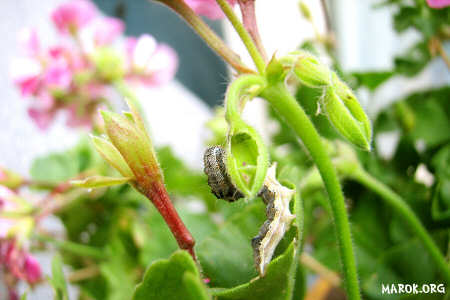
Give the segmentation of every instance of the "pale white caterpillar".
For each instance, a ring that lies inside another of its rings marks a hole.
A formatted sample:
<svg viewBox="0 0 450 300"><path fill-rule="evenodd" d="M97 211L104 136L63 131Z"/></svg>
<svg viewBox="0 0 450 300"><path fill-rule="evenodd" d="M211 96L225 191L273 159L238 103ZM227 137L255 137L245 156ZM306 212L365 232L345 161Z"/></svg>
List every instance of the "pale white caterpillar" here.
<svg viewBox="0 0 450 300"><path fill-rule="evenodd" d="M295 217L290 211L289 204L295 193L295 191L282 186L276 179L276 164L274 164L268 169L263 188L259 194L266 205L266 213L267 219L260 229L258 235L252 239L252 244L255 262L257 269L261 276L264 276L266 268L269 263L278 244L286 232L289 228L292 221Z"/></svg>

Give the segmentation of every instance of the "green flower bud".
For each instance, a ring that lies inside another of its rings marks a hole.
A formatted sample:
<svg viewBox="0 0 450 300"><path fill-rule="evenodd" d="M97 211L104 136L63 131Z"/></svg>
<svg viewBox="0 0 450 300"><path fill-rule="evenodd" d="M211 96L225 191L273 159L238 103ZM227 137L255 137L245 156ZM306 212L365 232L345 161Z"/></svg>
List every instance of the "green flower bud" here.
<svg viewBox="0 0 450 300"><path fill-rule="evenodd" d="M117 52L112 49L108 48L99 48L93 56L93 60L95 64L97 73L100 78L108 82L112 82L122 78L124 75L125 70L124 69L124 63L122 58Z"/></svg>
<svg viewBox="0 0 450 300"><path fill-rule="evenodd" d="M23 184L25 180L21 175L4 168L0 166L0 185L6 186L7 187L11 189L15 189L19 187Z"/></svg>
<svg viewBox="0 0 450 300"><path fill-rule="evenodd" d="M131 170L139 185L149 189L153 181L157 181L162 182L162 175L151 143L146 133L142 131L138 123L130 121L128 118L112 112L102 111L102 115L105 123L105 128L108 136L111 142L121 155Z"/></svg>
<svg viewBox="0 0 450 300"><path fill-rule="evenodd" d="M160 168L150 139L146 131L144 123L132 101L127 101L131 112L125 112L123 116L119 114L107 111L101 111L104 121L104 125L108 138L91 137L95 147L102 157L124 177L117 178L113 177L95 176L86 178L82 180L75 180L71 182L74 186L92 188L126 183L130 183L141 192L150 191L157 185L163 184L163 176Z"/></svg>
<svg viewBox="0 0 450 300"><path fill-rule="evenodd" d="M304 18L311 22L312 21L312 17L311 12L308 6L307 5L304 1L300 1L299 4L299 8L301 13Z"/></svg>
<svg viewBox="0 0 450 300"><path fill-rule="evenodd" d="M293 70L298 79L304 84L310 87L314 88L318 88L327 86L331 83L332 77L332 71L324 64L320 62L317 58L310 54L306 52L300 51L298 55L293 67Z"/></svg>
<svg viewBox="0 0 450 300"><path fill-rule="evenodd" d="M361 106L354 94L348 86L338 78L336 74L333 74L333 84L327 87L323 98L322 99L322 106L330 121L339 133L355 145L363 149L370 151L371 137L371 126L370 121Z"/></svg>

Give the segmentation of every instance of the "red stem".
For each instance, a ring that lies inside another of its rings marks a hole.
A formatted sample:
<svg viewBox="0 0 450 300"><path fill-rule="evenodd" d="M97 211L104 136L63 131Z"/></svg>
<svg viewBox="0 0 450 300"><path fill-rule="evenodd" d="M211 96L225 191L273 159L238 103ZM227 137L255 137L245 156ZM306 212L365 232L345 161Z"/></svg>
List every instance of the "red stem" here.
<svg viewBox="0 0 450 300"><path fill-rule="evenodd" d="M242 15L242 19L244 27L248 32L252 38L264 61L267 62L267 55L260 36L256 19L255 8L255 0L237 0L240 7Z"/></svg>
<svg viewBox="0 0 450 300"><path fill-rule="evenodd" d="M186 250L190 253L194 260L196 260L194 249L195 241L191 234L185 226L183 222L180 218L171 201L169 197L166 189L163 183L159 181L155 181L149 190L145 192L145 196L150 199L165 220L177 242L180 248Z"/></svg>

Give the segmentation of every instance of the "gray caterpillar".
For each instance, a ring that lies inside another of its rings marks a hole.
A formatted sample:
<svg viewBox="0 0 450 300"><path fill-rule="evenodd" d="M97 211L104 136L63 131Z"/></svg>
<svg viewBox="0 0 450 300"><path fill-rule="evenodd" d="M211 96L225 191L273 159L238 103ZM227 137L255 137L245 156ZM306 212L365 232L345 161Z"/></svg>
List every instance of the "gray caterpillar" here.
<svg viewBox="0 0 450 300"><path fill-rule="evenodd" d="M225 156L225 152L223 148L219 146L212 146L207 149L204 154L204 171L208 178L208 184L210 187L213 194L219 199L223 199L227 201L232 202L244 197L244 196L233 184L226 170Z"/></svg>

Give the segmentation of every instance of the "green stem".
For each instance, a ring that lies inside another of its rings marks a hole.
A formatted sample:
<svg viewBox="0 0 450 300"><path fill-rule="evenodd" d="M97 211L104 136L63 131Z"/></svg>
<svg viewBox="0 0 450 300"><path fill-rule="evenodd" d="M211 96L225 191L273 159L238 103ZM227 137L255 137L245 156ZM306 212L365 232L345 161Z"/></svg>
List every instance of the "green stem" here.
<svg viewBox="0 0 450 300"><path fill-rule="evenodd" d="M58 240L50 236L46 235L38 234L33 235L39 240L46 242L51 243L61 249L83 257L88 256L86 257L91 257L97 259L105 259L106 257L105 252L99 249L89 246L76 243L70 241L62 240Z"/></svg>
<svg viewBox="0 0 450 300"><path fill-rule="evenodd" d="M265 70L265 63L263 58L261 54L258 50L250 35L244 27L242 23L234 13L232 8L226 0L216 0L222 10L229 20L241 39L247 49L247 50L251 57L254 62L257 69L260 74L264 74Z"/></svg>
<svg viewBox="0 0 450 300"><path fill-rule="evenodd" d="M343 268L345 284L348 295L348 299L353 300L360 299L360 292L357 274L354 252L352 245L350 226L348 219L344 198L336 172L329 156L323 144L320 136L311 121L292 95L288 91L283 83L279 83L274 85L269 86L262 92L261 96L266 99L294 130L305 145L318 168L328 194L335 224L335 230L337 235L341 259L343 264Z"/></svg>
<svg viewBox="0 0 450 300"><path fill-rule="evenodd" d="M402 217L412 231L421 239L432 258L439 268L447 283L450 283L450 268L448 263L435 243L418 218L405 201L388 187L368 173L362 168L359 168L349 176L363 185L377 193L385 201L395 209Z"/></svg>
<svg viewBox="0 0 450 300"><path fill-rule="evenodd" d="M228 47L221 38L220 39L203 20L198 16L195 13L183 0L155 0L168 6L180 15L196 32L208 45L213 50L227 62L237 71L241 73L254 73L254 71L250 69L240 60L239 56Z"/></svg>

